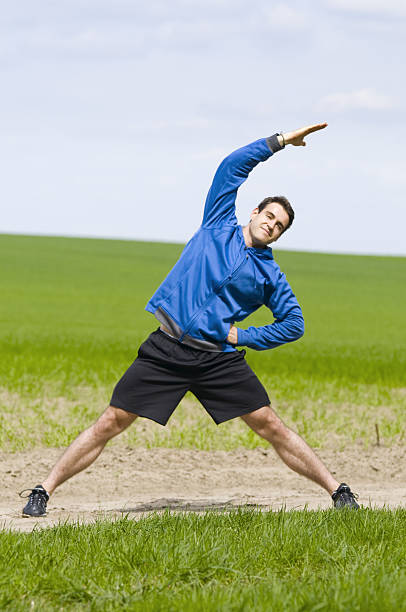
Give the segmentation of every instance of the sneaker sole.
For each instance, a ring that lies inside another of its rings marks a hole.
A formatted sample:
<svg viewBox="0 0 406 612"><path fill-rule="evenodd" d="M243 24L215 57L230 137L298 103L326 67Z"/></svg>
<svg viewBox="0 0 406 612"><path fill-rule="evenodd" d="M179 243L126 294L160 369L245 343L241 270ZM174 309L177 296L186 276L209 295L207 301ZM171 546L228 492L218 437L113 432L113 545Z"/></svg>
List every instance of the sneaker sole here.
<svg viewBox="0 0 406 612"><path fill-rule="evenodd" d="M39 518L44 517L48 514L46 513L39 515L33 515L22 513L22 517L25 518Z"/></svg>

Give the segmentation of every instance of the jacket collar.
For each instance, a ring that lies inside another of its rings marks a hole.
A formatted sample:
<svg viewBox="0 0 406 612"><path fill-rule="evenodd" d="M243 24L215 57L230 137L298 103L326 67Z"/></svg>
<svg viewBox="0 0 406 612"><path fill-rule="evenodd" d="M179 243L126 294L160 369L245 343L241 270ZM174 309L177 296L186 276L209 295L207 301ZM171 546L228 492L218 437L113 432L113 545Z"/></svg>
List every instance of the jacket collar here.
<svg viewBox="0 0 406 612"><path fill-rule="evenodd" d="M266 259L274 259L273 256L272 248L269 246L264 248L252 247L246 247L245 241L243 233L242 226L238 224L238 227L240 238L245 248L246 248L252 253L261 258Z"/></svg>

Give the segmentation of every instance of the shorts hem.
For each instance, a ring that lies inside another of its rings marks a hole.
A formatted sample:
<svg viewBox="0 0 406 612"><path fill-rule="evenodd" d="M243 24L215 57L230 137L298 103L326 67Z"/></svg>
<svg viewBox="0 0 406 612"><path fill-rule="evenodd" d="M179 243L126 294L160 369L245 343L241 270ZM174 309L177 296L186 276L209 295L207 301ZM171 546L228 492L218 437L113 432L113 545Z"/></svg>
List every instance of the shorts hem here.
<svg viewBox="0 0 406 612"><path fill-rule="evenodd" d="M216 421L210 413L210 415L215 423L217 424L215 425L220 425L220 424L228 421L245 415L255 411L263 407L267 406L271 406L271 402L268 397L268 399L266 402L262 402L254 408L250 407L249 409L239 412L236 414L232 416L223 419L219 421Z"/></svg>
<svg viewBox="0 0 406 612"><path fill-rule="evenodd" d="M167 423L169 419L162 421L155 417L145 413L143 410L137 411L124 405L123 403L112 399L109 404L113 407L119 408L126 411L131 413L139 417L146 418L155 422L165 427Z"/></svg>

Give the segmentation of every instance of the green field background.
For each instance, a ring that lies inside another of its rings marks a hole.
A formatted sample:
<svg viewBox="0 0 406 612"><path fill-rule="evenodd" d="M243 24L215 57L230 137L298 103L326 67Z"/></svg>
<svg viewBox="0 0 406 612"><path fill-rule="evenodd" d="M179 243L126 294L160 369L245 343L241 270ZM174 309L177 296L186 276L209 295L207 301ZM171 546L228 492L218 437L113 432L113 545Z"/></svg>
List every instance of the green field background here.
<svg viewBox="0 0 406 612"><path fill-rule="evenodd" d="M180 255L183 245L113 240L0 235L1 286L0 337L0 376L2 416L0 443L3 447L19 448L24 444L14 432L34 425L40 418L48 421L48 429L24 441L28 445L38 440L47 445L63 444L107 404L114 385L136 356L139 345L157 325L153 316L144 310L146 303ZM370 441L377 421L387 442L403 438L402 420L406 399L406 258L344 255L275 251L275 258L285 273L303 309L306 327L305 335L300 341L269 351L247 351L247 359L267 388L273 403L290 424L309 437L313 444L321 446L330 434L336 434L343 444L351 440ZM181 438L154 427L147 444L190 445L209 449L217 446L213 439L187 440L186 430L190 431L190 419L198 426L203 415L199 409L195 420L188 414L189 424ZM264 306L239 326L270 324L273 315ZM229 446L262 444L234 432L237 437ZM62 397L66 402L66 422L52 409ZM178 418L186 418L182 406Z"/></svg>
<svg viewBox="0 0 406 612"><path fill-rule="evenodd" d="M0 534L1 572L0 609L15 610L228 610L359 611L405 609L405 510L365 509L353 513L349 510L262 512L246 509L225 513L156 513L137 522L126 516L117 521L95 521L92 525L67 524L22 535L5 529ZM103 240L0 235L1 287L0 342L0 448L7 451L65 445L104 410L115 383L135 357L139 345L158 324L143 306L181 253L182 245ZM306 333L300 341L268 352L247 351L247 358L266 386L278 413L312 445L338 448L375 443L375 425L379 426L383 445L403 443L406 395L405 364L406 258L365 257L277 251L276 257L295 291L305 315ZM142 418L112 443L134 446L215 449L251 448L266 444L237 418L216 428L194 397L187 396L165 428ZM263 308L244 323L258 325L271 322L270 312Z"/></svg>

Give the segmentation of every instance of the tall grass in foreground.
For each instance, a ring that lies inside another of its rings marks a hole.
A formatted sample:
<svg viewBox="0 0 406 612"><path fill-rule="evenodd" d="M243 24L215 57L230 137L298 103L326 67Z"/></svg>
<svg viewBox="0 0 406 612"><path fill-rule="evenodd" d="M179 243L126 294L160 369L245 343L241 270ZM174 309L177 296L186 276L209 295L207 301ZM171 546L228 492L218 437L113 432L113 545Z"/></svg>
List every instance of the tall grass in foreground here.
<svg viewBox="0 0 406 612"><path fill-rule="evenodd" d="M61 445L86 426L108 403L114 385L136 356L139 345L158 324L144 309L145 304L180 255L183 245L104 240L0 235L0 416L0 448L15 450L34 444ZM406 282L406 257L373 257L276 252L275 256L288 278L303 308L306 324L306 335L298 342L268 351L247 351L247 359L266 387L275 406L288 421L319 446L329 435L337 435L344 444L360 438L368 442L378 422L385 443L399 442L404 434L403 417L406 400ZM265 307L241 323L241 327L271 323L272 317ZM186 436L191 427L190 411L186 410L187 417L179 416ZM208 449L216 446L211 435L210 440L200 440L199 447ZM192 431L201 431L197 416ZM154 434L155 443L160 444L164 436ZM226 439L231 429L226 425L222 434ZM167 445L177 445L176 439L166 439ZM231 448L238 438L230 439Z"/></svg>
<svg viewBox="0 0 406 612"><path fill-rule="evenodd" d="M0 533L1 569L0 608L18 610L34 609L127 610L141 611L252 610L259 611L334 610L332 611L406 610L406 510L363 510L358 511L270 512L243 510L224 513L152 515L137 522L124 518L116 522L99 522L86 526L62 525L54 529L40 530L28 534Z"/></svg>

